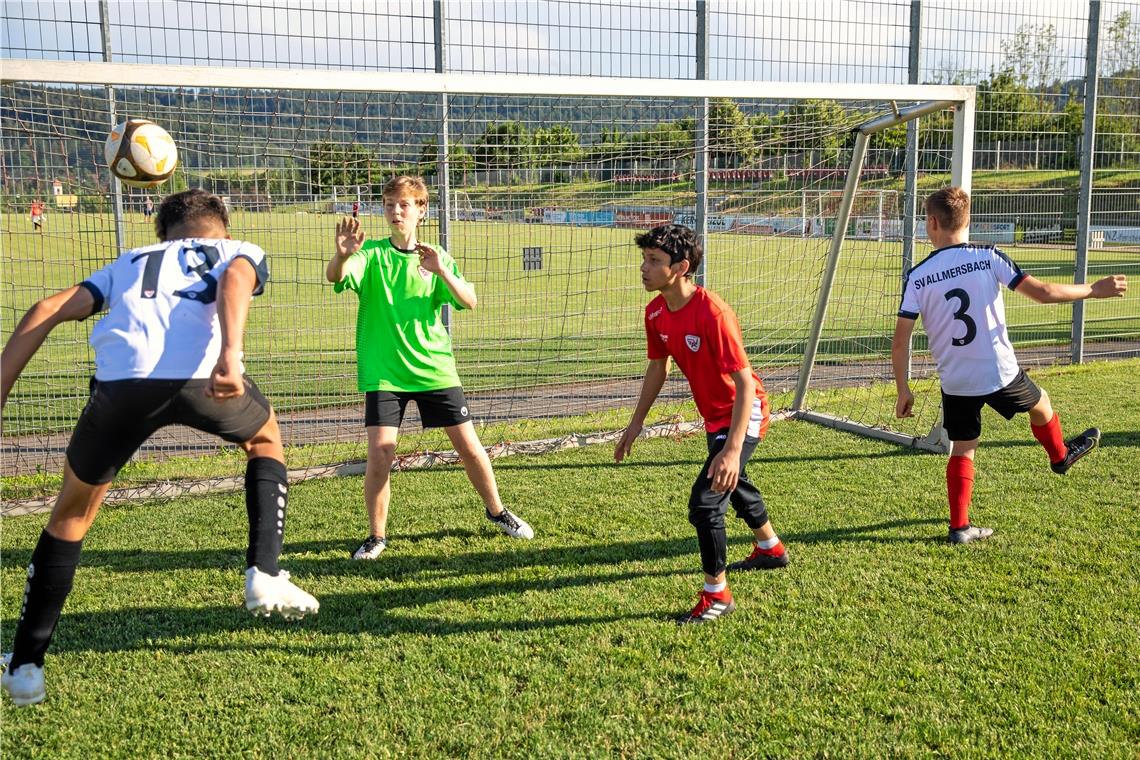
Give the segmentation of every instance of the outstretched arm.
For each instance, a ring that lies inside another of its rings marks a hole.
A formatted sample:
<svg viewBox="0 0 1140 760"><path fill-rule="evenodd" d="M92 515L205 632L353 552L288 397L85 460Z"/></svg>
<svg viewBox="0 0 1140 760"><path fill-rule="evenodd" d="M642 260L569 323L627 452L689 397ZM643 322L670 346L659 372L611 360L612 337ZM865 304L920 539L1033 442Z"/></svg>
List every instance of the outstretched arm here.
<svg viewBox="0 0 1140 760"><path fill-rule="evenodd" d="M899 317L897 321L894 335L892 339L892 367L897 391L896 412L896 417L901 418L913 416L912 410L914 398L909 386L908 377L908 351L910 340L915 324L915 320Z"/></svg>
<svg viewBox="0 0 1140 760"><path fill-rule="evenodd" d="M1090 284L1067 284L1046 282L1031 276L1025 276L1014 290L1039 303L1064 303L1093 298L1099 299L1117 297L1123 297L1127 289L1127 280L1125 275L1110 275Z"/></svg>
<svg viewBox="0 0 1140 760"><path fill-rule="evenodd" d="M668 375L670 358L663 358L650 360L643 382L639 398L630 422L618 442L615 451L615 462L621 462L630 452L634 442L641 431L645 419L660 391Z"/></svg>
<svg viewBox="0 0 1140 760"><path fill-rule="evenodd" d="M257 284L257 276L253 266L247 258L236 258L228 265L222 275L219 285L218 313L221 336L221 350L206 389L206 395L221 400L238 397L244 394L243 369L242 365L244 333L252 294Z"/></svg>
<svg viewBox="0 0 1140 760"><path fill-rule="evenodd" d="M0 355L0 407L6 404L9 393L24 368L56 325L64 322L81 320L91 315L95 306L94 295L84 287L74 286L37 302L25 315L16 327Z"/></svg>

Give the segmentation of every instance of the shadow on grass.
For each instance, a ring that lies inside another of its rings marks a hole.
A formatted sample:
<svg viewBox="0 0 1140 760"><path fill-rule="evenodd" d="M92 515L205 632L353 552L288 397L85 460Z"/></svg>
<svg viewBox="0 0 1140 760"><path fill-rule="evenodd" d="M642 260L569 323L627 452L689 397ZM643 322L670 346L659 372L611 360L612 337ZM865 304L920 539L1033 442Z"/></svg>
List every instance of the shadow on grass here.
<svg viewBox="0 0 1140 760"><path fill-rule="evenodd" d="M501 618L505 604L540 610L546 606L514 599L523 594L553 595L561 591L652 578L698 574L695 538L466 552L430 557L386 553L380 561L367 563L324 558L297 556L343 549L343 542L306 542L289 545L286 564L306 587L306 577L337 576L360 580L394 581L405 579L408 585L400 588L381 587L375 592L320 594L321 614L301 623L253 620L239 607L213 605L193 608L145 607L65 614L52 652L121 651L159 647L176 651L258 649L263 645L182 643L187 640L258 628L281 629L303 628L307 633L376 635L411 634L438 636L500 631L520 632L642 619L669 622L681 609L644 610L644 603L634 600L628 613L549 615ZM122 571L173 572L186 568L232 568L233 591L241 589L242 553L236 549L176 552L85 551L81 565ZM942 524L942 519L898 519L894 521L783 535L788 544L861 541L918 543L944 540L942 534L919 538L889 534L911 526ZM451 620L421 612L432 605L461 605L495 597L511 598L510 602L490 604L481 614L485 619ZM677 558L692 558L691 568L654 570L604 569L611 566ZM296 650L356 651L353 645L315 646L309 637L298 641ZM563 569L560 574L512 578L506 571L553 567ZM453 530L410 535L402 540L413 543L455 536ZM26 563L27 558L8 554L9 563ZM492 575L492 580L462 578L477 575ZM269 648L293 650L287 643ZM745 544L742 536L730 543Z"/></svg>
<svg viewBox="0 0 1140 760"><path fill-rule="evenodd" d="M1102 431L1099 447L1104 448L1120 447L1124 448L1133 447L1140 447L1140 431ZM1014 440L996 440L986 441L984 432L979 448L1018 448L1023 447L1040 448L1040 444L1033 440L1028 439ZM1064 431L1065 438L1069 438L1083 431L1083 428L1070 429Z"/></svg>
<svg viewBox="0 0 1140 760"><path fill-rule="evenodd" d="M588 614L503 618L503 607L494 604L478 614L484 619L451 620L421 613L421 608L436 604L461 604L495 596L512 597L526 593L554 594L563 590L655 577L663 577L690 571L661 570L594 574L577 574L551 578L498 580L476 583L423 585L374 593L320 594L321 613L302 622L254 619L238 606L207 606L196 608L169 608L145 607L64 614L52 652L118 651L159 648L181 651L258 649L258 645L180 643L186 639L263 628L278 630L304 629L307 637L298 641L297 650L355 651L360 648L349 645L313 645L311 634L354 634L374 636L409 634L440 636L509 631L521 632L643 619L669 622L687 599L678 601L678 609L627 612L618 614ZM182 640L172 644L164 643L164 639ZM469 609L455 614L471 615ZM241 582L235 578L235 590Z"/></svg>
<svg viewBox="0 0 1140 760"><path fill-rule="evenodd" d="M829 528L799 533L781 533L781 539L792 548L797 543L829 543L852 542L897 543L945 543L946 537L942 531L934 531L930 534L918 537L903 535L890 535L889 533L898 529L922 525L946 525L945 518L915 518L888 521L867 525Z"/></svg>
<svg viewBox="0 0 1140 760"><path fill-rule="evenodd" d="M471 575L502 573L513 570L538 567L579 568L618 565L629 562L644 562L698 554L695 536L685 538L556 546L539 546L466 530L442 530L398 537L378 561L351 560L354 543L340 540L287 543L283 552L282 567L303 576L349 576L388 580L398 580L423 574L435 579ZM186 568L207 569L244 568L245 547L183 551L121 550L85 549L80 560L80 568L103 568L115 572L175 572ZM487 550L424 554L400 552L401 545L457 537L467 540L479 538L496 544ZM30 561L31 551L23 549L5 551L5 565L24 566ZM334 551L336 557L320 556Z"/></svg>

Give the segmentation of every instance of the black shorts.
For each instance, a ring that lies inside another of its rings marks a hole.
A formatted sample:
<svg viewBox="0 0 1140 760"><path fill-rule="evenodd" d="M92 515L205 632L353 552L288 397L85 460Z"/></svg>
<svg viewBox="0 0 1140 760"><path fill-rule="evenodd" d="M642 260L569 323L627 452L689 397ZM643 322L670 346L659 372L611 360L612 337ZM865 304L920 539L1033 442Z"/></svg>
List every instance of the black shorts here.
<svg viewBox="0 0 1140 760"><path fill-rule="evenodd" d="M157 430L171 424L182 424L220 437L228 442L239 443L250 440L270 419L271 406L252 380L246 377L244 395L219 402L206 396L207 379L175 380L138 379L99 382L92 379L90 397L76 425L67 450L67 461L78 478L89 485L110 482L142 444Z"/></svg>
<svg viewBox="0 0 1140 760"><path fill-rule="evenodd" d="M439 390L408 392L366 391L365 408L365 427L378 426L399 427L403 420L408 402L414 400L418 408L423 428L451 427L471 420L462 387L456 386Z"/></svg>
<svg viewBox="0 0 1140 760"><path fill-rule="evenodd" d="M746 471L747 464L760 442L758 437L745 436L741 452L739 476L736 488L730 492L721 493L713 490L709 470L713 461L727 443L729 428L706 434L708 455L692 487L689 500L689 519L694 525L703 524L718 528L723 527L723 520L730 502L738 515L752 528L762 527L768 520L766 507L758 487L749 477Z"/></svg>
<svg viewBox="0 0 1140 760"><path fill-rule="evenodd" d="M988 405L1008 420L1018 413L1030 411L1039 401L1043 393L1028 377L1022 369L1014 380L998 391L982 396L960 396L942 393L943 415L943 425L950 441L966 441L978 438L981 432L981 410L984 405Z"/></svg>

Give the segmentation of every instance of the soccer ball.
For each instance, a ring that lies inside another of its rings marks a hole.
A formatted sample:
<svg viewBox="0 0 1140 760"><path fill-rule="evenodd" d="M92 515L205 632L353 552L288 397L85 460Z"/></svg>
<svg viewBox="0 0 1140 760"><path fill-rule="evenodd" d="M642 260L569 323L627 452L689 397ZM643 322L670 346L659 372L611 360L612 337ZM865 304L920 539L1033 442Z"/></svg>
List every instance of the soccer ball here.
<svg viewBox="0 0 1140 760"><path fill-rule="evenodd" d="M163 128L146 119L130 119L115 126L107 137L104 153L105 159L112 173L124 183L132 187L149 188L157 186L168 179L174 172L177 165L177 149L173 139Z"/></svg>

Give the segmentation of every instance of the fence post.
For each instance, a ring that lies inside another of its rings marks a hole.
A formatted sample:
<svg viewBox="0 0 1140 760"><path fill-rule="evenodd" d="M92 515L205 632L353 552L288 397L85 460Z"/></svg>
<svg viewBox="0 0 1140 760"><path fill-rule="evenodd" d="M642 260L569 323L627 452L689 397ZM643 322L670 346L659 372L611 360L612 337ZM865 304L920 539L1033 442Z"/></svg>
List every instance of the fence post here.
<svg viewBox="0 0 1140 760"><path fill-rule="evenodd" d="M695 199L695 232L705 254L701 263L693 277L695 283L704 287L707 283L708 261L708 154L709 132L709 99L702 98L699 106L696 129L694 165L696 198ZM706 0L696 0L696 66L695 79L702 80L708 78L708 9Z"/></svg>
<svg viewBox="0 0 1140 760"><path fill-rule="evenodd" d="M122 193L122 182L111 172L112 186L113 212L115 225L116 251L126 251L126 240ZM104 62L110 62L112 58L109 0L100 0L99 5L102 54ZM116 126L117 120L115 88L109 85L105 87L111 127Z"/></svg>
<svg viewBox="0 0 1140 760"><path fill-rule="evenodd" d="M1095 120L1098 90L1100 0L1090 0L1086 54L1084 118L1083 127L1077 219L1076 255L1074 271L1074 283L1081 284L1087 282L1089 232L1093 175L1095 164ZM1083 363L1084 351L1085 304L1079 300L1072 303L1071 363Z"/></svg>
<svg viewBox="0 0 1140 760"><path fill-rule="evenodd" d="M903 217L902 246L902 270L900 280L900 290L905 284L906 277L914 262L915 222L917 207L918 137L919 118L908 122L906 138L904 194L901 212ZM908 83L917 85L920 80L920 65L922 18L922 0L912 0L910 12L910 30ZM907 351L907 375L910 376L912 348L908 342Z"/></svg>
<svg viewBox="0 0 1140 760"><path fill-rule="evenodd" d="M437 144L437 181L439 189L438 222L440 246L450 251L450 183L449 160L449 115L448 94L440 93L441 116ZM446 43L446 14L443 0L433 0L433 14L435 69L436 73L445 73L447 66ZM441 320L450 334L451 305L444 303L441 310Z"/></svg>

